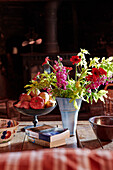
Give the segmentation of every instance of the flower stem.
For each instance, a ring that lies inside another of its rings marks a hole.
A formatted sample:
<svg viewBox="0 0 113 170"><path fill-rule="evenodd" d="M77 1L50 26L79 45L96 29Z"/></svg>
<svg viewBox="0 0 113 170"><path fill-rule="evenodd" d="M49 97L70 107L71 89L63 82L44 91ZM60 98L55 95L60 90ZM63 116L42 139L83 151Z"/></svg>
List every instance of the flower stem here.
<svg viewBox="0 0 113 170"><path fill-rule="evenodd" d="M75 63L75 81L77 81L77 65Z"/></svg>
<svg viewBox="0 0 113 170"><path fill-rule="evenodd" d="M48 62L47 64L56 72L56 71Z"/></svg>

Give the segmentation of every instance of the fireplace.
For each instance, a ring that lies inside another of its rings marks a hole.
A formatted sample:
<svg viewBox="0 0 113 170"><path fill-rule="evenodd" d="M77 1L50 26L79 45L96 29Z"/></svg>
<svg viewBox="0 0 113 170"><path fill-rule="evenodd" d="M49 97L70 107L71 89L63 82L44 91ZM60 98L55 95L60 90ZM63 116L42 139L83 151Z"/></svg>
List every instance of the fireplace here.
<svg viewBox="0 0 113 170"><path fill-rule="evenodd" d="M28 53L24 54L21 54L22 59L23 63L23 75L24 85L28 83L37 73L37 72L41 72L41 73L45 70L49 72L50 72L50 68L47 68L49 67L45 65L43 68L42 64L45 60L45 57L49 56L51 64L53 64L53 63L56 58L57 61L57 56L59 56L63 58L63 63L64 65L69 67L73 67L73 71L72 71L70 76L73 78L74 78L74 67L70 61L70 57L73 55L75 55L75 53L59 53L55 54L43 53Z"/></svg>

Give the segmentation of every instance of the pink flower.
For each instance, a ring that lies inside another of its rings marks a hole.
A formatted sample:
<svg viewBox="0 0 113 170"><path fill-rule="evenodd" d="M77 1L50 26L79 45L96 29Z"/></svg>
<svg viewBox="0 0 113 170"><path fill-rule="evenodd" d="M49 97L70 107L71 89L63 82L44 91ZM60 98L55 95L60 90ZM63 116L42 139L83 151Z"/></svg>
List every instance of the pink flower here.
<svg viewBox="0 0 113 170"><path fill-rule="evenodd" d="M60 56L59 59L61 62L63 60Z"/></svg>
<svg viewBox="0 0 113 170"><path fill-rule="evenodd" d="M66 85L69 83L66 81L67 77L66 68L65 67L61 67L63 68L57 72L56 74L57 82L57 86L60 88L64 88L62 89L66 90Z"/></svg>

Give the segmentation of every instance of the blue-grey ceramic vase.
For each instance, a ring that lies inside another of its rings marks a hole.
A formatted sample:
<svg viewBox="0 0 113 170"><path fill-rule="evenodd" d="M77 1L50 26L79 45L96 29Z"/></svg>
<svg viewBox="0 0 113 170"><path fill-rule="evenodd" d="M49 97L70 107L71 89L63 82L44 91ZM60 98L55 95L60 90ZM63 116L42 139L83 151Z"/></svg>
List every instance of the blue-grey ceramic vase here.
<svg viewBox="0 0 113 170"><path fill-rule="evenodd" d="M83 99L76 99L77 104L78 106L78 110L76 109L75 108L73 104L73 102L69 103L70 99L71 98L62 98L58 97L56 98L58 103L61 114L62 120L63 128L68 128L70 131L70 135L74 135L76 134L76 130L78 117L78 113L81 106L82 100Z"/></svg>

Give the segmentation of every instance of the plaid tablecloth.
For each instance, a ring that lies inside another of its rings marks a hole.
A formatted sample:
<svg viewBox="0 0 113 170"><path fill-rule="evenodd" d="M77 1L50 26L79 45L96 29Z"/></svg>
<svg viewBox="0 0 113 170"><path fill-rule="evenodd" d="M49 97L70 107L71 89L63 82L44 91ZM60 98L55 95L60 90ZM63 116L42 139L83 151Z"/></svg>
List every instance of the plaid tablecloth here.
<svg viewBox="0 0 113 170"><path fill-rule="evenodd" d="M99 150L79 149L70 149L57 148L53 149L45 149L38 151L30 151L14 152L4 153L0 153L0 170L113 170L113 151L105 150Z"/></svg>

